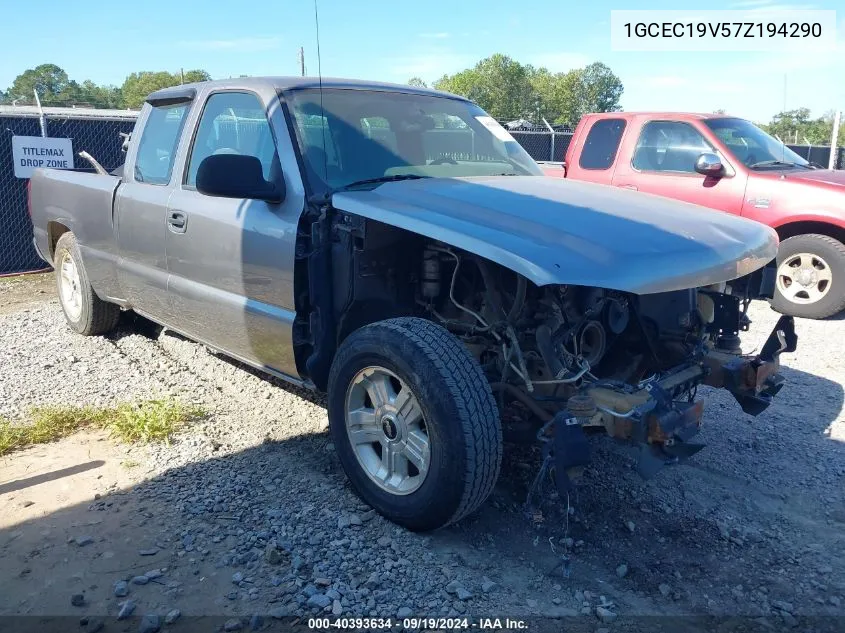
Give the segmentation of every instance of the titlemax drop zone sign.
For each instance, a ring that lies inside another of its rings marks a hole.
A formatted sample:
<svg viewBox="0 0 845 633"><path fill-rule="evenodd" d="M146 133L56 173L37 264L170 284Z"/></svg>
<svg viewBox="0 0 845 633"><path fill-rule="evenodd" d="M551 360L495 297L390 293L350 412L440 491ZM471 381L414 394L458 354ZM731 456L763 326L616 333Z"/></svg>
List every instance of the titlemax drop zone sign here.
<svg viewBox="0 0 845 633"><path fill-rule="evenodd" d="M65 169L73 168L73 159L72 140L67 138L53 138L22 136L12 136L12 150L14 165L14 173L16 178L30 178L34 170L39 167Z"/></svg>

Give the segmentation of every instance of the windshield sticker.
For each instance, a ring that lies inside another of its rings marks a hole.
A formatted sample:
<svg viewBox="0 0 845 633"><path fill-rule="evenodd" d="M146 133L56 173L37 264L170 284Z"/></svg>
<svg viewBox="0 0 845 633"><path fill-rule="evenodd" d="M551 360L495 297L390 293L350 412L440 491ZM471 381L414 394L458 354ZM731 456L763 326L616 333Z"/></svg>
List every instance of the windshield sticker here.
<svg viewBox="0 0 845 633"><path fill-rule="evenodd" d="M515 142L515 140L499 123L489 116L475 116L476 120L486 127L497 138L502 141L506 142L510 141Z"/></svg>

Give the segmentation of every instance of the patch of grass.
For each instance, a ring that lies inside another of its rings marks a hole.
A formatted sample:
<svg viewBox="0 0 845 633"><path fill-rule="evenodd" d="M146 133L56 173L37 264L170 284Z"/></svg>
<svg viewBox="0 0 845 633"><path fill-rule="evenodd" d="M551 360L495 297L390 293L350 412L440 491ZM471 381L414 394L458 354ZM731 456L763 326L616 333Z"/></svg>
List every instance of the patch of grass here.
<svg viewBox="0 0 845 633"><path fill-rule="evenodd" d="M0 456L30 445L53 441L70 434L81 428L90 424L94 411L89 408L78 408L65 410L55 409L52 415L44 410L33 416L32 424L13 424L10 420L0 419Z"/></svg>
<svg viewBox="0 0 845 633"><path fill-rule="evenodd" d="M110 431L113 436L126 443L160 441L168 442L171 436L189 421L203 416L203 411L197 407L187 406L176 400L152 400L137 404L126 403L120 405L99 421L100 426Z"/></svg>
<svg viewBox="0 0 845 633"><path fill-rule="evenodd" d="M111 436L125 442L140 443L159 441L169 442L172 435L190 421L205 416L204 412L198 407L186 405L176 400L159 399L135 403L124 403L112 408L54 406L33 408L30 413L31 423L16 424L0 417L0 456L32 445L57 440L83 428L90 427L102 428L109 431Z"/></svg>

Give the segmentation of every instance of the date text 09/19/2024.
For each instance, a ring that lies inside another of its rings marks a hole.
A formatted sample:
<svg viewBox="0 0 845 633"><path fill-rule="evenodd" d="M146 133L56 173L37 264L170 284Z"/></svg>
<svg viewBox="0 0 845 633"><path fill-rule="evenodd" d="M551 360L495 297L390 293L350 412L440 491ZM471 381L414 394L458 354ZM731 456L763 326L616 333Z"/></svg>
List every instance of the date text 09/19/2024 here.
<svg viewBox="0 0 845 633"><path fill-rule="evenodd" d="M366 629L370 630L391 629L395 626L401 624L402 628L408 630L428 629L447 630L475 629L482 630L526 630L529 626L524 620L507 618L479 618L475 620L464 618L411 617L402 619L394 618L308 618L308 628L312 630L348 629Z"/></svg>

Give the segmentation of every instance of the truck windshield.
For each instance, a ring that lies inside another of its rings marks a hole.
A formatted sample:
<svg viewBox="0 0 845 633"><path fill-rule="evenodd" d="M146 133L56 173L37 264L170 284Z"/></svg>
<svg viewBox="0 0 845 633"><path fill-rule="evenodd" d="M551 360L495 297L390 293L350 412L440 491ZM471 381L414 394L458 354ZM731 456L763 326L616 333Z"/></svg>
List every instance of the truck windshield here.
<svg viewBox="0 0 845 633"><path fill-rule="evenodd" d="M315 193L324 193L364 180L409 176L426 177L453 177L503 175L544 175L539 167L509 133L477 106L465 101L436 96L372 90L324 89L321 97L320 90L306 89L291 92L287 95L309 184Z"/></svg>
<svg viewBox="0 0 845 633"><path fill-rule="evenodd" d="M733 118L715 118L705 120L705 123L724 144L736 159L753 169L781 169L793 167L809 167L809 163L799 155L753 124L743 119Z"/></svg>

